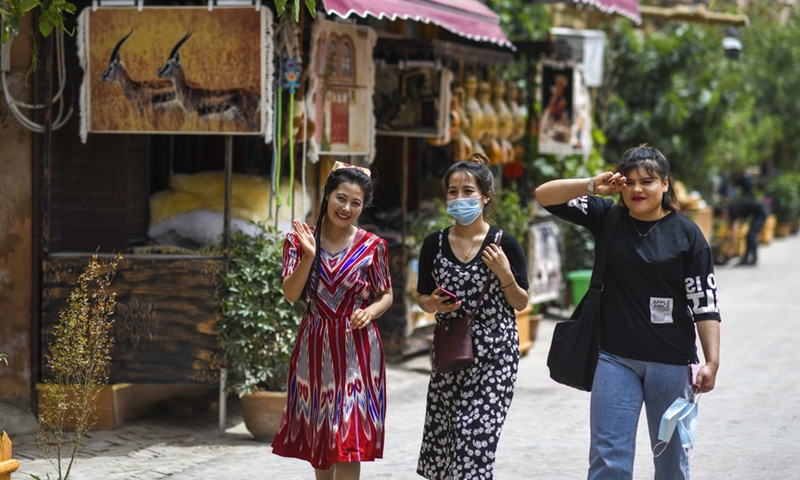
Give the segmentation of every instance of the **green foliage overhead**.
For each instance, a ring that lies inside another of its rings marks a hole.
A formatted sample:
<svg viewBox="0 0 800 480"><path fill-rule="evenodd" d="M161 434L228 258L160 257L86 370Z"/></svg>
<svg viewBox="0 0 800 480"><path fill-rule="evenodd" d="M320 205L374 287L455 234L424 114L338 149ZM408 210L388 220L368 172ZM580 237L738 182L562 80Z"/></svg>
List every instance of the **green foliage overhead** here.
<svg viewBox="0 0 800 480"><path fill-rule="evenodd" d="M610 161L617 158L627 148L646 142L660 148L672 162L676 178L709 196L714 176L723 172L738 173L748 166L764 166L767 173L800 171L800 102L795 101L800 95L800 15L795 8L781 8L772 2L749 2L747 9L741 11L733 1L717 1L713 10L747 14L752 24L741 30L742 51L738 61L725 57L721 44L722 38L730 33L725 26L675 23L651 24L647 31L637 29L628 22L611 22L607 30L609 41L606 63L606 78L597 95L596 118L609 140L603 156Z"/></svg>
<svg viewBox="0 0 800 480"><path fill-rule="evenodd" d="M76 9L75 5L65 0L0 0L0 17L2 18L3 28L0 44L7 42L12 34L17 36L25 15L38 7L40 11L38 22L39 32L46 37L55 30L67 31L64 25L64 14L75 14Z"/></svg>
<svg viewBox="0 0 800 480"><path fill-rule="evenodd" d="M498 14L501 27L511 41L545 40L552 25L552 19L547 6L526 0L487 0L487 6Z"/></svg>
<svg viewBox="0 0 800 480"><path fill-rule="evenodd" d="M745 127L739 132L757 162L764 162L785 171L797 171L800 166L800 125L797 121L800 116L800 69L800 13L794 8L785 11L787 15L779 19L775 18L776 9L766 7L759 2L750 2L758 5L753 5L752 25L744 31L743 38L742 67L739 75L742 98L750 104Z"/></svg>
<svg viewBox="0 0 800 480"><path fill-rule="evenodd" d="M675 177L694 188L702 188L709 185L715 172L715 157L711 149L713 141L720 133L728 112L734 105L735 95L728 91L721 73L726 61L720 44L724 33L717 28L687 24L670 25L645 35L627 22L615 22L609 35L604 85L599 89L596 107L596 117L608 140L603 157L614 163L627 148L647 143L658 148L670 159Z"/></svg>
<svg viewBox="0 0 800 480"><path fill-rule="evenodd" d="M274 227L256 223L257 234L251 237L240 232L234 233L231 239L228 270L222 276L220 297L221 317L217 327L221 350L221 359L228 369L228 389L242 395L258 390L285 391L289 364L304 308L303 302L290 303L283 294L281 277L284 237Z"/></svg>

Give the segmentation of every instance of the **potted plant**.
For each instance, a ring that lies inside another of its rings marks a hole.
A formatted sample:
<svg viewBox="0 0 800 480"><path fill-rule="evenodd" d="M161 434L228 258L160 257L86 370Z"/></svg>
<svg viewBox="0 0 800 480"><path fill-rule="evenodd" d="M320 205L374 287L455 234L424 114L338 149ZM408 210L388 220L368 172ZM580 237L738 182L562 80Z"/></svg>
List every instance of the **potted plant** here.
<svg viewBox="0 0 800 480"><path fill-rule="evenodd" d="M490 222L495 224L515 237L525 249L527 233L530 219L530 210L524 207L519 195L516 191L509 189L503 189L494 197L497 202Z"/></svg>
<svg viewBox="0 0 800 480"><path fill-rule="evenodd" d="M513 190L509 188L500 191L495 197L496 204L490 221L516 238L520 243L523 249L527 249L526 242L530 218L530 210L524 206L519 194ZM534 328L538 329L538 322L532 322L531 318L533 307L529 305L523 311L515 311L516 321L518 328L521 354L526 354L533 345L533 340L537 333Z"/></svg>
<svg viewBox="0 0 800 480"><path fill-rule="evenodd" d="M281 277L284 236L273 227L257 224L253 236L238 231L231 236L228 268L222 275L219 296L221 316L218 326L222 363L227 367L227 390L241 397L245 425L257 440L265 441L271 438L277 430L286 398L286 388L290 359L303 311L302 302L290 303L283 295Z"/></svg>
<svg viewBox="0 0 800 480"><path fill-rule="evenodd" d="M780 175L772 180L766 187L766 195L770 198L772 212L776 218L777 224L775 236L780 237L788 235L791 222L800 215L800 186L793 175Z"/></svg>
<svg viewBox="0 0 800 480"><path fill-rule="evenodd" d="M111 284L122 257L119 253L102 261L96 253L91 257L85 271L81 273L65 307L59 311L59 322L52 331L45 357L46 361L39 399L38 447L41 453L52 462L57 480L68 480L78 454L82 442L97 420L98 411L97 400L102 390L108 383L110 373L111 349L114 343L112 317L116 304L116 293L112 291ZM38 476L30 475L38 480Z"/></svg>

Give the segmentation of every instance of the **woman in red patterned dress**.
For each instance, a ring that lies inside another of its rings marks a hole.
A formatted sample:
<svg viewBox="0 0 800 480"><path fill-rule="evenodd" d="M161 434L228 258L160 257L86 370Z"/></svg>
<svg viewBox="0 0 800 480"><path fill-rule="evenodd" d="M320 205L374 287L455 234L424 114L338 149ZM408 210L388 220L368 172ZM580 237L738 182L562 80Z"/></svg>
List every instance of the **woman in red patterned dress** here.
<svg viewBox="0 0 800 480"><path fill-rule="evenodd" d="M293 232L287 234L284 250L283 288L286 298L293 302L303 298L307 304L290 364L287 402L280 427L272 443L274 454L306 460L315 468L316 479L345 480L360 478L360 462L382 458L386 399L384 354L378 330L373 321L388 309L393 300L386 241L354 225L373 194L368 169L337 162L325 183L322 202L316 228L295 219Z"/></svg>

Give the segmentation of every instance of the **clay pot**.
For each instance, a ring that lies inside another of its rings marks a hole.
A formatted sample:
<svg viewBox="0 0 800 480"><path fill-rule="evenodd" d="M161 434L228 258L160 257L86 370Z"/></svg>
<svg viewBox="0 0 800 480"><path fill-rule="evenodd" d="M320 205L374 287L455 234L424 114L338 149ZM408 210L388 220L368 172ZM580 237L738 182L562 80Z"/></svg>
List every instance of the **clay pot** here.
<svg viewBox="0 0 800 480"><path fill-rule="evenodd" d="M473 142L479 142L484 136L486 128L484 111L477 98L478 83L477 78L473 76L468 76L465 82L466 102L464 107L466 112L466 117L468 120L468 126L464 128L467 135Z"/></svg>
<svg viewBox="0 0 800 480"><path fill-rule="evenodd" d="M264 442L269 441L273 438L279 428L287 397L287 392L268 392L264 391L245 394L241 399L242 410L245 426L250 433L254 436L255 440Z"/></svg>

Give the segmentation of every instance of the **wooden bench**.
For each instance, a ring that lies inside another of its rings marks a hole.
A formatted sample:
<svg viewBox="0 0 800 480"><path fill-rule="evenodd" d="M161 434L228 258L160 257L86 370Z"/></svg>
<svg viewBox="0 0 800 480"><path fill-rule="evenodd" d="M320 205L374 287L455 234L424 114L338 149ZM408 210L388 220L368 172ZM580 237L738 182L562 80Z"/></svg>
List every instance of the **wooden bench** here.
<svg viewBox="0 0 800 480"><path fill-rule="evenodd" d="M2 431L2 436L0 436L0 480L11 480L11 473L15 472L19 467L20 465L18 461L11 458L12 452L12 443L6 433Z"/></svg>

